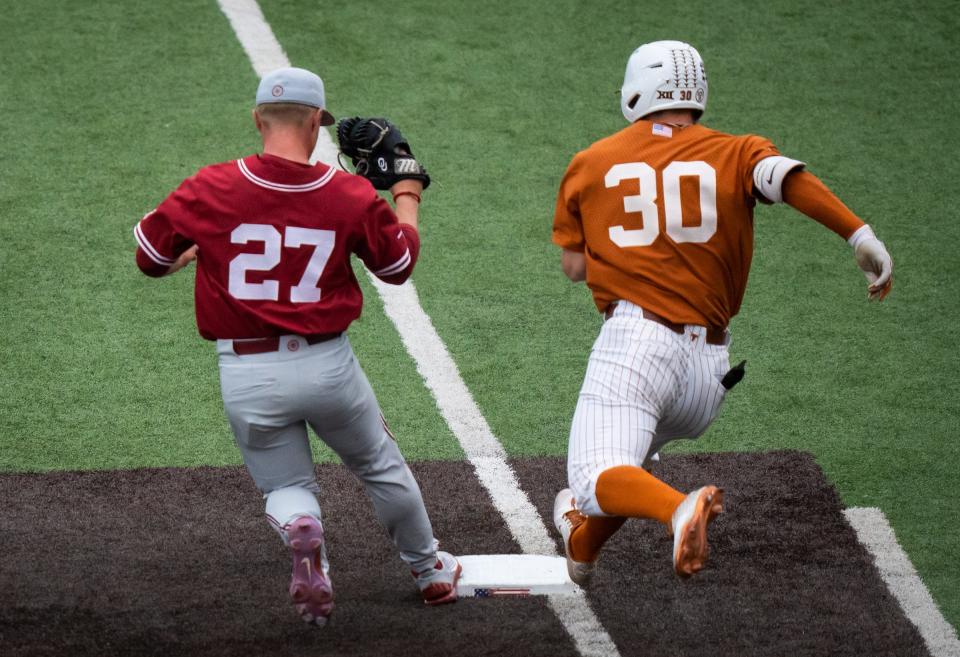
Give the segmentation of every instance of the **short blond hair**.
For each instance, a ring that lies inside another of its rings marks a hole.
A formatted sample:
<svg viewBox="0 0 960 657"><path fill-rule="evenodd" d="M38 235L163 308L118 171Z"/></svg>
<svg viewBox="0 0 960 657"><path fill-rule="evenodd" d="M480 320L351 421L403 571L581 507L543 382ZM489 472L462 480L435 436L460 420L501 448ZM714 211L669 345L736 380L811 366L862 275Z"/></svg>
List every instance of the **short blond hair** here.
<svg viewBox="0 0 960 657"><path fill-rule="evenodd" d="M279 124L292 125L299 127L304 126L312 115L319 111L318 108L295 103L264 103L256 106L255 110L261 121L268 126Z"/></svg>

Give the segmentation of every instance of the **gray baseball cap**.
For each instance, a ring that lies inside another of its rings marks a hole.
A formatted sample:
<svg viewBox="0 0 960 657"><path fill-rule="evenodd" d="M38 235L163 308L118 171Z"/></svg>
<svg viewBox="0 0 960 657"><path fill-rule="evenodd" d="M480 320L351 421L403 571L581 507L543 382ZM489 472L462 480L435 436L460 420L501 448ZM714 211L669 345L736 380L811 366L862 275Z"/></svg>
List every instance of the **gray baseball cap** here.
<svg viewBox="0 0 960 657"><path fill-rule="evenodd" d="M260 81L256 95L256 104L279 103L294 103L322 109L321 125L331 125L335 123L335 118L325 108L325 95L323 82L319 76L305 69L292 67L273 70L266 74Z"/></svg>

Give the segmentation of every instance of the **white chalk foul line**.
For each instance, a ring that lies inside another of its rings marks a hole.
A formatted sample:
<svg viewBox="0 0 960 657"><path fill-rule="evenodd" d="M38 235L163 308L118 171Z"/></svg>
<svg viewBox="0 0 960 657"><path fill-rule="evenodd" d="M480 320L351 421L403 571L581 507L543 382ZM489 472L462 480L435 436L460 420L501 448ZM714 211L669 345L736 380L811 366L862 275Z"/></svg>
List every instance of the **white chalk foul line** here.
<svg viewBox="0 0 960 657"><path fill-rule="evenodd" d="M897 600L906 616L918 629L932 657L960 657L960 642L955 629L947 622L906 554L897 541L893 530L883 512L876 508L852 508L844 510L844 515L857 534L860 541L874 557L876 566L888 588Z"/></svg>
<svg viewBox="0 0 960 657"><path fill-rule="evenodd" d="M416 362L418 370L434 396L441 413L456 436L473 466L481 483L488 491L496 508L503 516L510 531L525 553L551 555L558 553L535 507L520 486L513 471L507 463L503 447L493 434L459 374L457 367L420 304L413 284L390 286L374 279L374 283L383 299L386 313L396 325L406 348ZM583 655L602 657L619 654L615 645L596 617L582 592L575 595L548 595L551 607L574 641L578 651Z"/></svg>
<svg viewBox="0 0 960 657"><path fill-rule="evenodd" d="M422 307L412 282L399 286L388 285L369 275L383 301L386 313L396 326L403 342L435 400L442 415L456 437L514 537L525 553L551 555L558 553L546 527L506 461L506 454L484 418L459 374L457 367ZM217 0L259 76L275 68L290 66L289 61L264 17L256 0ZM585 657L611 657L619 655L617 648L591 609L585 596L581 593L572 596L554 595L548 596L551 607L573 640L578 651ZM337 150L328 132L322 129L313 155L314 159L337 167Z"/></svg>
<svg viewBox="0 0 960 657"><path fill-rule="evenodd" d="M219 0L220 8L229 21L238 39L245 51L258 77L262 77L271 70L290 66L289 60L275 36L270 26L266 21L259 4L254 0Z"/></svg>

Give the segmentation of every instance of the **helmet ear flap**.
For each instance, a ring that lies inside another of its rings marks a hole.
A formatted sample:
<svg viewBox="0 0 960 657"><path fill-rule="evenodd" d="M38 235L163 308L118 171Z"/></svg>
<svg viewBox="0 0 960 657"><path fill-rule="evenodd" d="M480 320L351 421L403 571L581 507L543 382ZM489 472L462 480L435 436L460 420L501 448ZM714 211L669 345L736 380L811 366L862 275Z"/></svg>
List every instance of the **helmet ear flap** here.
<svg viewBox="0 0 960 657"><path fill-rule="evenodd" d="M627 103L627 107L632 110L634 109L636 105L640 98L640 93L633 95Z"/></svg>

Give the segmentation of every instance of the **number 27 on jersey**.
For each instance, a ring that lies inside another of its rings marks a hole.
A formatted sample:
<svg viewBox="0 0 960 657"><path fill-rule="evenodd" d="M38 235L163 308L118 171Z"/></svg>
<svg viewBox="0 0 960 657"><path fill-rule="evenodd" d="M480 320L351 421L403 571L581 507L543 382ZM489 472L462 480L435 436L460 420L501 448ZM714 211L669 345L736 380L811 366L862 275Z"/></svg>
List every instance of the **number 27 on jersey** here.
<svg viewBox="0 0 960 657"><path fill-rule="evenodd" d="M252 300L279 300L280 280L266 279L259 283L248 283L246 276L248 271L270 271L280 264L282 256L282 247L297 248L313 246L314 250L306 268L298 283L290 288L290 301L294 303L318 302L321 297L321 289L316 286L333 251L335 243L335 231L292 227L286 227L283 234L273 225L243 223L231 232L231 242L235 244L246 244L252 242L262 242L264 246L263 253L241 253L232 259L229 266L229 293L237 299Z"/></svg>

